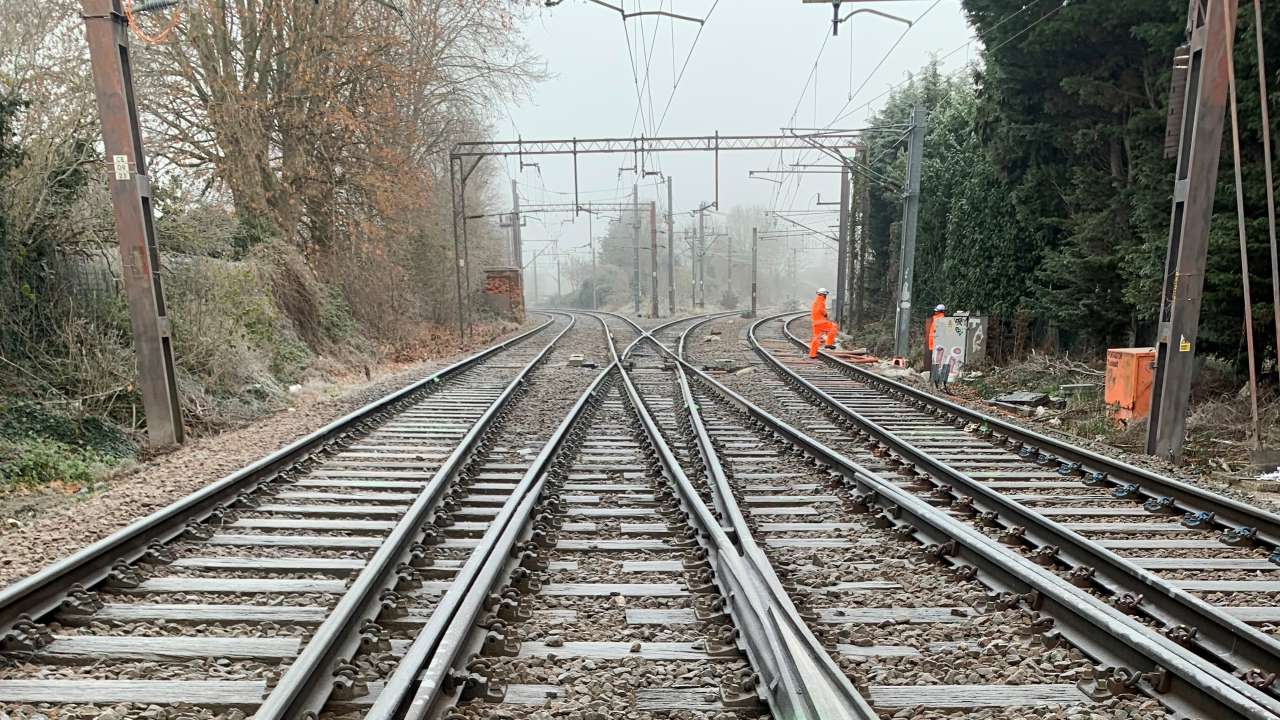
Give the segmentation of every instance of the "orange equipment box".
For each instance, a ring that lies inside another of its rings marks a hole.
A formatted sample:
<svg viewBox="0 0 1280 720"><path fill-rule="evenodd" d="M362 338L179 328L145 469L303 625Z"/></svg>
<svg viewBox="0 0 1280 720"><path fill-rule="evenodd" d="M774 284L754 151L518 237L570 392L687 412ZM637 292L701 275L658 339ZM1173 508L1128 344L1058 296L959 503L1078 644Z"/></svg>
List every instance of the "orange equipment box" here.
<svg viewBox="0 0 1280 720"><path fill-rule="evenodd" d="M1149 415L1153 378L1153 369L1156 355L1154 347L1140 348L1114 348L1108 350L1105 380L1105 402L1112 411L1112 417L1118 423L1145 418Z"/></svg>

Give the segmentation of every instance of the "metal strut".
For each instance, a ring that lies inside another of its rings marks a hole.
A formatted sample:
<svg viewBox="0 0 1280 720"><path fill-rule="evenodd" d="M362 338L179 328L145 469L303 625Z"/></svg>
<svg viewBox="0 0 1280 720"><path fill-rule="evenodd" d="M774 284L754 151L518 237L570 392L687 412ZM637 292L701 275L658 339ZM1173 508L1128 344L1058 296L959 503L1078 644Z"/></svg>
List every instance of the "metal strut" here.
<svg viewBox="0 0 1280 720"><path fill-rule="evenodd" d="M1189 40L1185 103L1182 107L1169 241L1156 346L1156 362L1146 452L1178 463L1182 459L1187 410L1194 371L1194 360L1212 214L1228 92L1228 52L1226 38L1235 31L1237 0L1202 4L1201 0L1190 0L1187 31Z"/></svg>

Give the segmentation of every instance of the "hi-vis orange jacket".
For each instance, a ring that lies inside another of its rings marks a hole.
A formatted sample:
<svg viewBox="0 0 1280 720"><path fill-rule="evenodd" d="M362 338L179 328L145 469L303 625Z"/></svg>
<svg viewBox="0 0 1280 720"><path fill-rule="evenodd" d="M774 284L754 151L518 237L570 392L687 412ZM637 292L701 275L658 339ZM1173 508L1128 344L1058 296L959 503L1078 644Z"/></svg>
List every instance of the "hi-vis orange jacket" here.
<svg viewBox="0 0 1280 720"><path fill-rule="evenodd" d="M926 348L929 352L933 351L935 346L934 333L935 324L938 319L944 317L945 312L935 312L926 320L925 332Z"/></svg>
<svg viewBox="0 0 1280 720"><path fill-rule="evenodd" d="M826 297L822 295L817 295L812 305L811 312L811 319L814 324L827 321L829 320L826 310Z"/></svg>

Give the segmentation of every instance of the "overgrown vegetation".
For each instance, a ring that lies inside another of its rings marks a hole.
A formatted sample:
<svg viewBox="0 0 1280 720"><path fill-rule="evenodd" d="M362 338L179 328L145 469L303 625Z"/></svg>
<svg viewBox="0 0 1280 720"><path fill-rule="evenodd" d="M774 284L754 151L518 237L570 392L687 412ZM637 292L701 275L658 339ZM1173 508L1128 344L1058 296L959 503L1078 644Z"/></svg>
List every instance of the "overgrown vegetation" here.
<svg viewBox="0 0 1280 720"><path fill-rule="evenodd" d="M1022 358L1037 347L1094 357L1108 346L1149 345L1153 339L1167 240L1174 165L1162 152L1173 49L1183 40L1186 6L1162 0L1137 0L1101 5L1024 3L1020 0L963 0L964 9L985 44L980 66L945 76L933 62L892 95L871 124L905 123L917 104L929 110L915 274L915 311L922 314L939 302L991 316L991 348L997 360ZM1252 8L1241 4L1235 59L1240 106L1254 321L1260 359L1275 358L1257 79ZM1243 369L1243 308L1229 139L1220 166L1198 350ZM892 280L897 272L899 189L877 183L871 187L869 298L871 322L892 315ZM876 171L891 178L903 178L906 146L894 134L876 134L867 150ZM1264 37L1270 47L1280 46L1280 8L1264 4ZM1272 108L1280 106L1280 82L1269 81ZM1273 111L1271 135L1280 134L1280 118Z"/></svg>
<svg viewBox="0 0 1280 720"><path fill-rule="evenodd" d="M96 417L74 419L64 414L52 412L37 404L21 402L0 402L0 491L60 482L65 489L73 492L88 488L108 469L131 457L137 450L136 445L118 428Z"/></svg>
<svg viewBox="0 0 1280 720"><path fill-rule="evenodd" d="M1040 417L1064 430L1138 451L1145 445L1145 423L1117 427L1108 416L1101 394L1103 353L1107 347L1153 345L1169 229L1174 161L1163 157L1172 50L1183 41L1186 7L1163 0L1130 0L1102 5L1025 3L1020 0L963 0L963 5L984 44L980 63L948 76L933 61L892 94L871 125L906 124L916 105L928 111L915 272L913 337L917 338L925 315L936 303L989 316L988 356L998 364L978 379L953 385L959 394L976 400L1017 388L1055 393L1062 382L1095 382L1100 391ZM1188 421L1187 458L1212 462L1216 472L1238 472L1247 460L1251 430L1243 334L1244 312L1228 124L1216 192L1197 353L1202 359ZM1257 75L1252 7L1241 4L1235 50L1255 339L1263 384L1260 400L1264 447L1280 443L1274 332ZM870 183L868 313L857 340L884 354L892 348L893 281L898 271L900 189L893 183ZM904 178L906 147L896 134L873 134L867 151L874 171L887 179ZM1280 9L1264 4L1263 35L1268 47L1280 47ZM1280 78L1272 67L1270 107L1280 107ZM1271 137L1280 136L1280 118L1272 111Z"/></svg>
<svg viewBox="0 0 1280 720"><path fill-rule="evenodd" d="M165 289L185 418L196 433L239 423L283 405L290 385L391 357L403 360L453 347L440 327L451 326L459 309L451 301L454 275L447 168L439 152L458 140L482 134L496 103L519 95L537 76L514 23L522 5L501 0L429 0L403 4L403 15L367 1L269 0L251 5L180 4L176 29L156 45L134 39L132 59L153 191ZM39 484L57 478L78 487L137 451L131 441L143 424L128 314L120 283L120 265L79 3L61 0L39 5L4 2L6 22L0 29L0 484ZM481 229L470 234L469 271L476 274L498 254L498 240ZM471 182L470 207L485 207L483 167ZM148 17L141 30L157 30L168 17Z"/></svg>

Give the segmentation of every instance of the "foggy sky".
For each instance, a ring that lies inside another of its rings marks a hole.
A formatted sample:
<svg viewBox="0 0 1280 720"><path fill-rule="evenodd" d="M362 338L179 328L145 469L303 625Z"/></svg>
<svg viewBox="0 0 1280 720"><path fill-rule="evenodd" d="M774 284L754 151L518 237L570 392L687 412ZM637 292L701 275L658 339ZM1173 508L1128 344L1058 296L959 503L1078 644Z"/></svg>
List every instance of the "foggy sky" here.
<svg viewBox="0 0 1280 720"><path fill-rule="evenodd" d="M530 10L523 24L525 37L553 76L537 85L524 103L501 111L494 128L496 139L549 139L646 135L775 134L783 127L827 127L840 109L860 109L833 127L861 128L885 99L879 95L936 56L958 49L973 38L957 0L905 0L857 4L915 20L929 10L903 37L906 25L863 13L842 25L838 36L829 38L831 6L791 0L721 0L706 24L662 123L674 81L698 32L698 24L650 16L630 19L631 55L619 14L587 0L565 0L559 7ZM781 167L782 162L830 163L815 155L753 151L720 153L720 206L726 210L736 205L759 205L772 209L813 208L819 192L825 202L838 197L838 175L771 176L788 181L787 186L748 177L747 171ZM686 212L714 199L714 161L711 153L666 153L648 157L645 164L672 177L677 230L693 221ZM524 202L572 202L573 174L569 156L525 158L540 167L520 170L516 159L487 161L506 165L499 179L517 178ZM633 165L631 156L596 155L579 159L579 188L581 201L628 200L635 174L618 168ZM567 224L568 216L545 215L529 221L523 235L531 239L559 236L562 252L587 243L586 216ZM704 18L715 0L627 0L627 11L662 9ZM945 59L944 70L957 69L976 56L977 42ZM640 200L665 199L666 190L651 177L641 180ZM650 78L638 103L636 81L645 82L646 64ZM872 69L901 36L901 41L877 71ZM509 186L497 194L508 203ZM542 244L526 248L527 260ZM865 83L851 102L849 95Z"/></svg>

